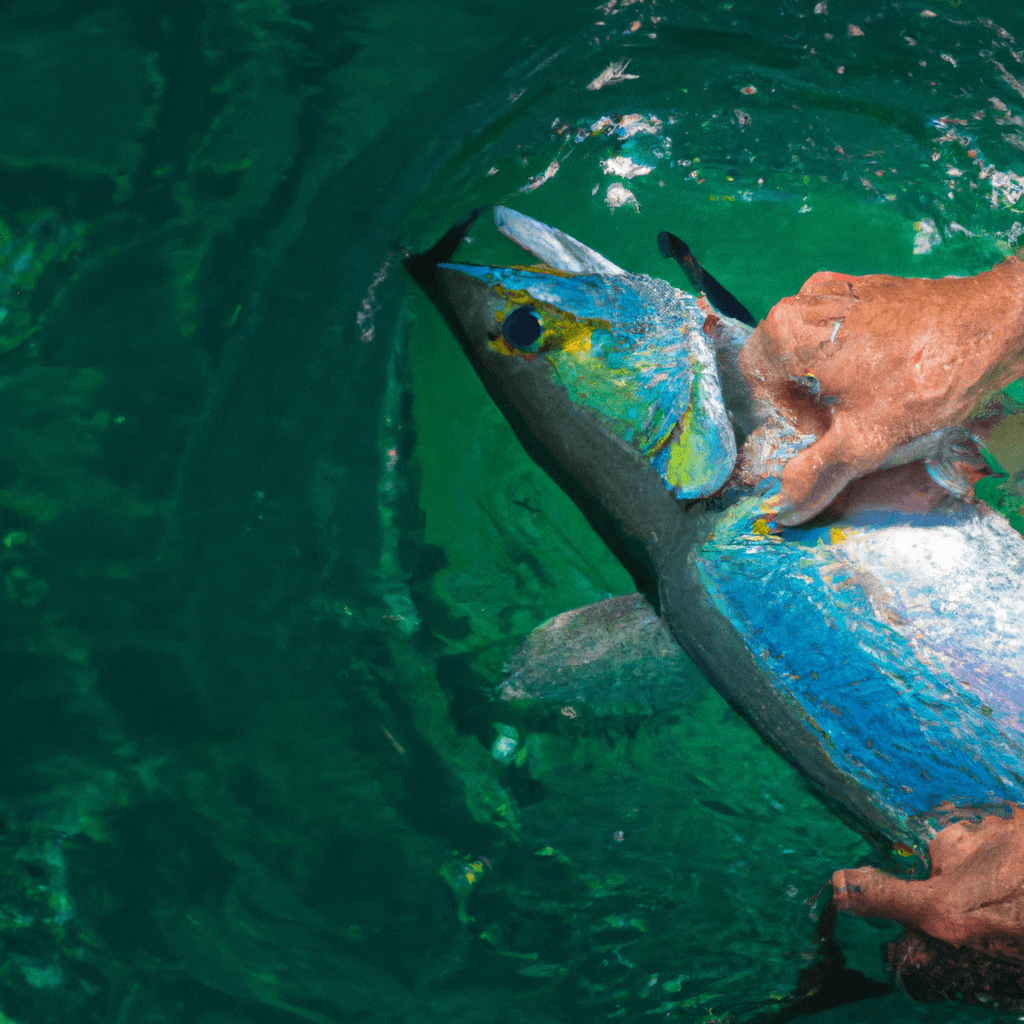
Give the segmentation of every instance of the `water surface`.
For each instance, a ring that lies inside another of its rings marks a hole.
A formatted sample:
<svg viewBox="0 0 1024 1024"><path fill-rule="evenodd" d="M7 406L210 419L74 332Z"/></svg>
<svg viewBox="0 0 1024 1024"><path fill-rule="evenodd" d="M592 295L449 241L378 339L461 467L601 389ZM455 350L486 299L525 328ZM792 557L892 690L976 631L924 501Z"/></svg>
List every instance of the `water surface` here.
<svg viewBox="0 0 1024 1024"><path fill-rule="evenodd" d="M692 671L681 712L566 715L496 703L502 664L532 627L559 611L631 589L628 578L565 498L523 455L430 307L404 282L399 249L426 246L469 209L499 201L571 232L622 266L684 283L656 251L657 231L675 230L757 316L818 269L929 275L978 272L1012 250L1021 231L1024 26L1016 3L771 2L493 3L8 0L0 5L0 749L0 1011L10 1022L542 1022L745 1019L786 997L816 945L809 901L836 867L855 865L870 852ZM950 1020L978 1014L892 997L830 1011L827 1020ZM897 933L885 922L843 921L839 933L852 965L884 979L878 947ZM516 251L481 222L466 258L509 261ZM587 90L607 67L627 60L626 79ZM514 732L512 756L492 757L494 739Z"/></svg>

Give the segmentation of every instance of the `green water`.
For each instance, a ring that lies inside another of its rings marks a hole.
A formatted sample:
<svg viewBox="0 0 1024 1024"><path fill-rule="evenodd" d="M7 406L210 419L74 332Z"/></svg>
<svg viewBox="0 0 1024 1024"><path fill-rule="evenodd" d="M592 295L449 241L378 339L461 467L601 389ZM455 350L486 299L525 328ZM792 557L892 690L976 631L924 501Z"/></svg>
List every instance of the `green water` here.
<svg viewBox="0 0 1024 1024"><path fill-rule="evenodd" d="M693 671L681 712L600 717L502 705L493 696L504 662L530 628L559 611L631 589L626 576L558 490L525 458L431 309L403 281L395 246L424 247L470 208L500 201L566 229L626 268L678 280L653 243L659 229L675 230L756 315L818 268L931 275L977 272L1011 250L1024 217L1016 173L1024 146L1024 21L1017 3L938 0L926 16L920 3L793 0L588 4L301 0L3 0L0 11L0 1022L18 1024L275 1024L298 1020L379 1024L747 1019L787 996L816 947L809 903L833 870L870 856L866 842L839 822ZM824 1021L956 1020L986 1013L914 1004L899 994L823 1013ZM882 980L879 945L898 934L891 924L845 920L838 930L850 964ZM601 161L625 155L655 170L625 182L636 202L610 210ZM466 250L476 259L514 260L514 249L482 225ZM593 124L638 113L656 132L622 141ZM517 730L516 755L506 764L490 755L500 726ZM609 63L629 59L631 80L585 89ZM533 191L519 191L558 160L558 171Z"/></svg>

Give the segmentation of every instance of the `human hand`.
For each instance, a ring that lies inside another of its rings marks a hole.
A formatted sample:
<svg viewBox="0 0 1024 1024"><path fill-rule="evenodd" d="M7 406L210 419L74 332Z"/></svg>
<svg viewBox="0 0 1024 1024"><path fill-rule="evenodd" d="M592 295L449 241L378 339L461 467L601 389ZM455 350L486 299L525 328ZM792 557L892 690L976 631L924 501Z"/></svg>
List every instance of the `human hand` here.
<svg viewBox="0 0 1024 1024"><path fill-rule="evenodd" d="M928 846L933 868L928 880L904 881L872 868L846 869L833 873L834 902L840 911L858 916L889 918L958 947L965 945L1002 959L1024 962L1024 809L1016 806L1010 819L986 815L977 825L962 821L941 830Z"/></svg>
<svg viewBox="0 0 1024 1024"><path fill-rule="evenodd" d="M877 275L858 277L834 273L818 273L809 278L797 295L780 300L755 330L740 354L740 367L750 383L804 433L816 434L819 440L793 457L782 473L778 521L785 526L805 522L826 507L849 482L880 467L895 450L911 439L964 421L980 399L1017 378L1024 370L1024 263L1013 256L987 272L968 278L917 279Z"/></svg>

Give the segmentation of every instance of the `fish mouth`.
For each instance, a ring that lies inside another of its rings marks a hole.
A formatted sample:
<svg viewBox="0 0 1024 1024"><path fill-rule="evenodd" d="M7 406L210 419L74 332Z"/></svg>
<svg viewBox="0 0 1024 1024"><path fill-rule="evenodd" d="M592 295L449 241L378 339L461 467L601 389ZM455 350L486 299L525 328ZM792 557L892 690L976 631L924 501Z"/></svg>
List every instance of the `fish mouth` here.
<svg viewBox="0 0 1024 1024"><path fill-rule="evenodd" d="M439 264L448 262L465 238L470 228L480 215L481 210L476 208L446 231L432 247L422 254L408 254L402 261L403 265L416 282L425 288L432 288L434 281L434 274Z"/></svg>
<svg viewBox="0 0 1024 1024"><path fill-rule="evenodd" d="M487 360L486 345L500 331L495 322L495 302L489 285L465 272L473 266L449 262L482 212L475 209L451 226L425 253L407 253L401 264L439 312L478 372L482 372L481 359Z"/></svg>

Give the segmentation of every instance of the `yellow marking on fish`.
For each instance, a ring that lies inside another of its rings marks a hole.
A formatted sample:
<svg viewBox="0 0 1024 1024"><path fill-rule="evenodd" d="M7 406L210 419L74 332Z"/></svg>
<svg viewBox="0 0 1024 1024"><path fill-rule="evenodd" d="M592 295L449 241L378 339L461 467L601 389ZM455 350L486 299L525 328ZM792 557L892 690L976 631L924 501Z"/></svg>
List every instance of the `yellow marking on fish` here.
<svg viewBox="0 0 1024 1024"><path fill-rule="evenodd" d="M507 269L527 272L544 273L557 277L568 278L580 276L574 272L561 270L544 263L539 263L528 266L524 265L512 265Z"/></svg>
<svg viewBox="0 0 1024 1024"><path fill-rule="evenodd" d="M498 338L489 342L489 346L492 351L500 355L509 356L515 354L515 350L506 342L503 337L499 336Z"/></svg>
<svg viewBox="0 0 1024 1024"><path fill-rule="evenodd" d="M754 523L752 527L752 533L761 537L765 537L769 535L772 529L765 518L758 518Z"/></svg>
<svg viewBox="0 0 1024 1024"><path fill-rule="evenodd" d="M506 301L505 309L494 314L499 327L508 315L516 309L525 306L532 306L541 322L542 330L537 351L554 349L569 353L589 352L591 348L591 337L594 331L599 329L610 330L609 321L597 319L579 319L572 314L550 304L537 300L525 289L507 289L500 285L492 285L494 292ZM503 355L530 355L513 349L502 336L489 343L491 350Z"/></svg>
<svg viewBox="0 0 1024 1024"><path fill-rule="evenodd" d="M896 843L893 848L893 852L897 855L904 858L909 858L915 856L913 849L902 843Z"/></svg>
<svg viewBox="0 0 1024 1024"><path fill-rule="evenodd" d="M693 407L692 402L681 418L677 428L669 436L671 446L670 453L663 475L665 481L672 488L688 486L693 478L693 466L702 464L700 459L694 459L694 454L699 455L706 446L701 443L703 439L693 428ZM657 453L664 445L658 445L652 454Z"/></svg>

